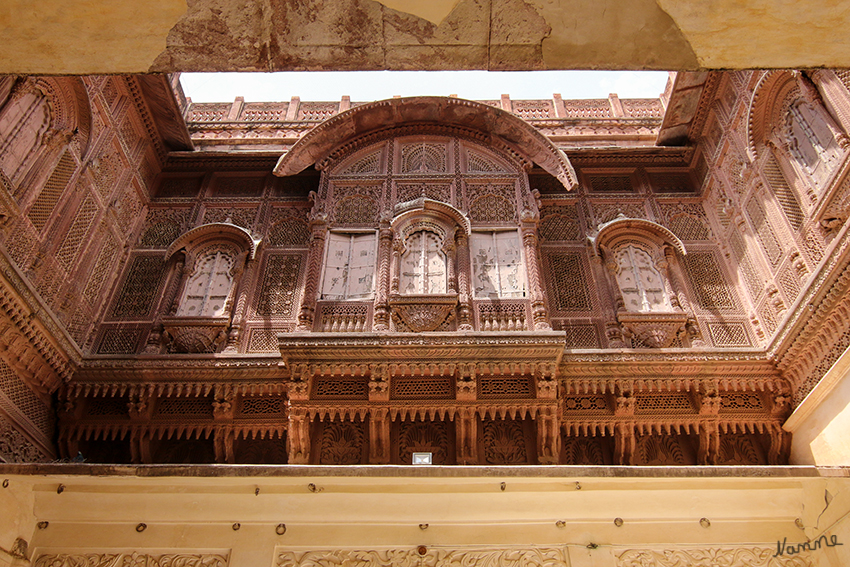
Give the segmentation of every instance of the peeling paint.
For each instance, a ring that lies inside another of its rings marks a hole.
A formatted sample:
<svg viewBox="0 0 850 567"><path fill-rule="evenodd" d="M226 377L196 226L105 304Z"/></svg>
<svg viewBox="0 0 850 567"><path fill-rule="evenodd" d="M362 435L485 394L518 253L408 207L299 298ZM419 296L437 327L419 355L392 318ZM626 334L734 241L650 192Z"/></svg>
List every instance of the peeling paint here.
<svg viewBox="0 0 850 567"><path fill-rule="evenodd" d="M450 14L461 0L430 0L426 1L416 0L376 0L381 4L387 7L398 11L407 13L429 21L436 25L440 25L445 18Z"/></svg>
<svg viewBox="0 0 850 567"><path fill-rule="evenodd" d="M672 18L653 0L595 0L591 2L578 2L574 0L527 0L536 7L552 28L552 34L543 41L543 59L547 69L583 68L685 70L699 68L699 62L690 44Z"/></svg>

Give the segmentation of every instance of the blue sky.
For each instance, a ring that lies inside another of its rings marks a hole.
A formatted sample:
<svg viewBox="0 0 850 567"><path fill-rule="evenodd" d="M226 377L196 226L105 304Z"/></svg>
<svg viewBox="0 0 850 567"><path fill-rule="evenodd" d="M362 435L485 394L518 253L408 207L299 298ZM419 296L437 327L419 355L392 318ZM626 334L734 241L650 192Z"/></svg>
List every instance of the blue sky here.
<svg viewBox="0 0 850 567"><path fill-rule="evenodd" d="M427 72L422 71L362 71L354 72L217 73L185 73L180 77L185 93L195 102L230 102L237 96L243 96L247 102L284 101L299 95L302 100L321 101L339 100L342 95L349 95L353 101L369 101L390 98L394 96L437 95L444 96L455 94L462 98L477 100L497 99L504 93L517 100L551 98L553 93L560 93L565 99L604 98L610 93L616 93L622 98L655 98L663 91L668 77L668 72L626 71L544 71L522 72L450 71Z"/></svg>

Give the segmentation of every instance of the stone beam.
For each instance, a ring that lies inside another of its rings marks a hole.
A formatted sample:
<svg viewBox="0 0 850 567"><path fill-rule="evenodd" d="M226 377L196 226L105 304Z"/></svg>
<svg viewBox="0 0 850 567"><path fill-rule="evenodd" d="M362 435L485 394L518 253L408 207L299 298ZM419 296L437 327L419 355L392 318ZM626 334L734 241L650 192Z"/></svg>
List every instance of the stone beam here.
<svg viewBox="0 0 850 567"><path fill-rule="evenodd" d="M838 32L850 25L850 7L840 2L779 2L724 0L709 3L698 0L437 0L422 3L411 0L331 0L304 2L209 0L154 0L138 3L86 0L78 2L10 0L0 10L5 49L0 54L0 73L82 74L193 71L216 71L489 69L494 70L573 69L661 69L850 67L850 43L836 40Z"/></svg>

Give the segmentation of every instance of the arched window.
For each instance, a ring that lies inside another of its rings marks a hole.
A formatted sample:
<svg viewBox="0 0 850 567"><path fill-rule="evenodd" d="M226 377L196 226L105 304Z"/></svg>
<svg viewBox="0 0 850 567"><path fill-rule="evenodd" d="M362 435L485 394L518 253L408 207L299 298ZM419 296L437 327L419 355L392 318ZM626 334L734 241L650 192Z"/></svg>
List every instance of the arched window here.
<svg viewBox="0 0 850 567"><path fill-rule="evenodd" d="M226 315L227 300L233 283L232 271L234 266L234 257L222 250L208 251L200 256L196 262L194 271L188 280L185 289L177 314L181 317L218 317Z"/></svg>
<svg viewBox="0 0 850 567"><path fill-rule="evenodd" d="M421 230L411 234L406 241L406 249L401 258L400 283L399 289L401 293L408 295L417 294L446 294L447 284L446 256L442 249L443 244L439 234L426 230Z"/></svg>
<svg viewBox="0 0 850 567"><path fill-rule="evenodd" d="M665 289L665 280L654 264L651 255L645 250L633 244L628 244L615 249L614 256L616 264L615 273L617 282L627 311L636 312L657 312L672 311L672 306Z"/></svg>
<svg viewBox="0 0 850 567"><path fill-rule="evenodd" d="M801 99L789 105L785 119L785 136L789 150L799 166L811 179L817 187L822 187L828 182L830 175L834 170L840 154L840 150L834 136L824 119L808 104Z"/></svg>

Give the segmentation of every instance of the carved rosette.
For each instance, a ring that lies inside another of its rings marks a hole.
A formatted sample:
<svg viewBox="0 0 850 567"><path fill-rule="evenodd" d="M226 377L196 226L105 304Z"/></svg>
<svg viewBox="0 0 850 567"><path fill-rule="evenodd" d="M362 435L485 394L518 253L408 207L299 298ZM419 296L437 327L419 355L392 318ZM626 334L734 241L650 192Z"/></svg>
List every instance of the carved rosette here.
<svg viewBox="0 0 850 567"><path fill-rule="evenodd" d="M617 317L624 329L642 344L651 348L668 348L685 329L688 318L684 313L677 312L675 313L619 313Z"/></svg>
<svg viewBox="0 0 850 567"><path fill-rule="evenodd" d="M409 329L415 332L435 331L448 319L453 315L458 302L457 294L444 294L446 295L391 296L390 303L394 316L398 317Z"/></svg>

